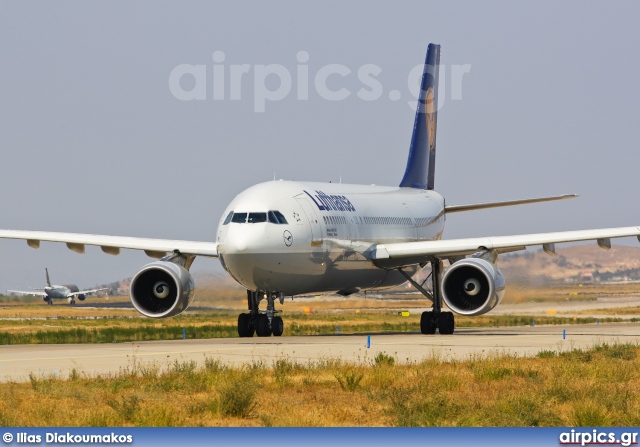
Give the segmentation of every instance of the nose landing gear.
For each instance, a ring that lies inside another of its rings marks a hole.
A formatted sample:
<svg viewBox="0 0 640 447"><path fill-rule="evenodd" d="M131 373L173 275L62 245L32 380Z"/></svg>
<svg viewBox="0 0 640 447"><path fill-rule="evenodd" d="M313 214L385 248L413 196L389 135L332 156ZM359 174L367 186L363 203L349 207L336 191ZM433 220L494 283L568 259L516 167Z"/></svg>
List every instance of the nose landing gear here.
<svg viewBox="0 0 640 447"><path fill-rule="evenodd" d="M285 296L281 293L274 293L254 292L247 289L247 296L249 312L240 314L238 318L238 333L239 337L253 337L254 333L259 337L280 336L283 334L284 326L282 318L274 314L282 311L275 310L275 300L278 299L282 305ZM267 299L267 310L261 313L259 309L259 302L263 299Z"/></svg>

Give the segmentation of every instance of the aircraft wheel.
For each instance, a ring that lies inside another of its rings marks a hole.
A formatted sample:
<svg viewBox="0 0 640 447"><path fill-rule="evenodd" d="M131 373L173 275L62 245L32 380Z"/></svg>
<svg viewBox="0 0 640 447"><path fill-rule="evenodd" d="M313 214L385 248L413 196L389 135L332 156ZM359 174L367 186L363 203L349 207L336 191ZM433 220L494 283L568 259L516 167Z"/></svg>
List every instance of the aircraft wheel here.
<svg viewBox="0 0 640 447"><path fill-rule="evenodd" d="M431 335L435 334L437 325L437 321L433 312L428 312L426 311L422 313L420 323L421 333L427 335Z"/></svg>
<svg viewBox="0 0 640 447"><path fill-rule="evenodd" d="M260 337L267 337L271 335L271 329L269 328L269 324L268 317L263 314L258 317L256 328L256 334Z"/></svg>
<svg viewBox="0 0 640 447"><path fill-rule="evenodd" d="M278 316L273 318L272 323L272 327L271 327L273 335L276 336L280 336L283 334L284 326L283 321L281 317Z"/></svg>
<svg viewBox="0 0 640 447"><path fill-rule="evenodd" d="M238 333L239 337L252 337L254 334L254 329L251 323L250 315L246 313L241 313L238 318Z"/></svg>
<svg viewBox="0 0 640 447"><path fill-rule="evenodd" d="M443 335L449 335L453 334L454 330L454 316L452 312L441 312L438 316L438 325L439 333Z"/></svg>

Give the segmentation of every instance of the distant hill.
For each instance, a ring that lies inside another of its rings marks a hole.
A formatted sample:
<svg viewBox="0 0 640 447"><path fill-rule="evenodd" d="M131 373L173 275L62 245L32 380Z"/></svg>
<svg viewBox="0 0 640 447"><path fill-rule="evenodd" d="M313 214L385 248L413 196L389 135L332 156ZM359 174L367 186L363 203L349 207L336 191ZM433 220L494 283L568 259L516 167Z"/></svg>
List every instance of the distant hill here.
<svg viewBox="0 0 640 447"><path fill-rule="evenodd" d="M555 256L550 256L541 250L518 252L499 256L498 265L510 282L521 280L529 283L538 281L549 282L592 282L640 280L640 248L627 246L615 245L609 250L604 250L594 244L557 248Z"/></svg>

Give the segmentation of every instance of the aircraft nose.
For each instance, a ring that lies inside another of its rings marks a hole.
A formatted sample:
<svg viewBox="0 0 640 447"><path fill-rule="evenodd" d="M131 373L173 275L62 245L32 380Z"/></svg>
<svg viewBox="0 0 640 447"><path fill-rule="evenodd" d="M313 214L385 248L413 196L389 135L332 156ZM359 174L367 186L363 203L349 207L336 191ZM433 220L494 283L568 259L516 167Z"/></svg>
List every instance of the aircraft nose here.
<svg viewBox="0 0 640 447"><path fill-rule="evenodd" d="M235 245L235 250L238 252L242 252L246 251L248 245L246 239L243 237L237 237L233 242L234 247Z"/></svg>
<svg viewBox="0 0 640 447"><path fill-rule="evenodd" d="M227 254L238 253L245 253L260 249L266 242L266 237L264 225L258 224L238 224L234 225L231 225L227 233L224 246Z"/></svg>

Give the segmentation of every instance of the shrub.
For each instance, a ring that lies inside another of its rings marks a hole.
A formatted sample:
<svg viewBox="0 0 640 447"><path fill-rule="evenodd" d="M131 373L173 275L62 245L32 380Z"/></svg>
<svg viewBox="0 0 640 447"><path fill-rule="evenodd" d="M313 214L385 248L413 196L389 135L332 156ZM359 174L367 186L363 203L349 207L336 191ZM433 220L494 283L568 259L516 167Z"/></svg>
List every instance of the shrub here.
<svg viewBox="0 0 640 447"><path fill-rule="evenodd" d="M222 415L246 418L251 415L256 405L255 399L259 386L253 376L247 373L232 373L222 385L219 390L219 410Z"/></svg>
<svg viewBox="0 0 640 447"><path fill-rule="evenodd" d="M336 374L335 376L342 390L352 392L356 390L360 386L360 382L364 376L363 374L358 374L354 371L350 370L342 374Z"/></svg>
<svg viewBox="0 0 640 447"><path fill-rule="evenodd" d="M394 357L383 352L379 352L374 358L374 362L375 366L382 366L386 365L389 366L393 366L395 363L395 359Z"/></svg>

